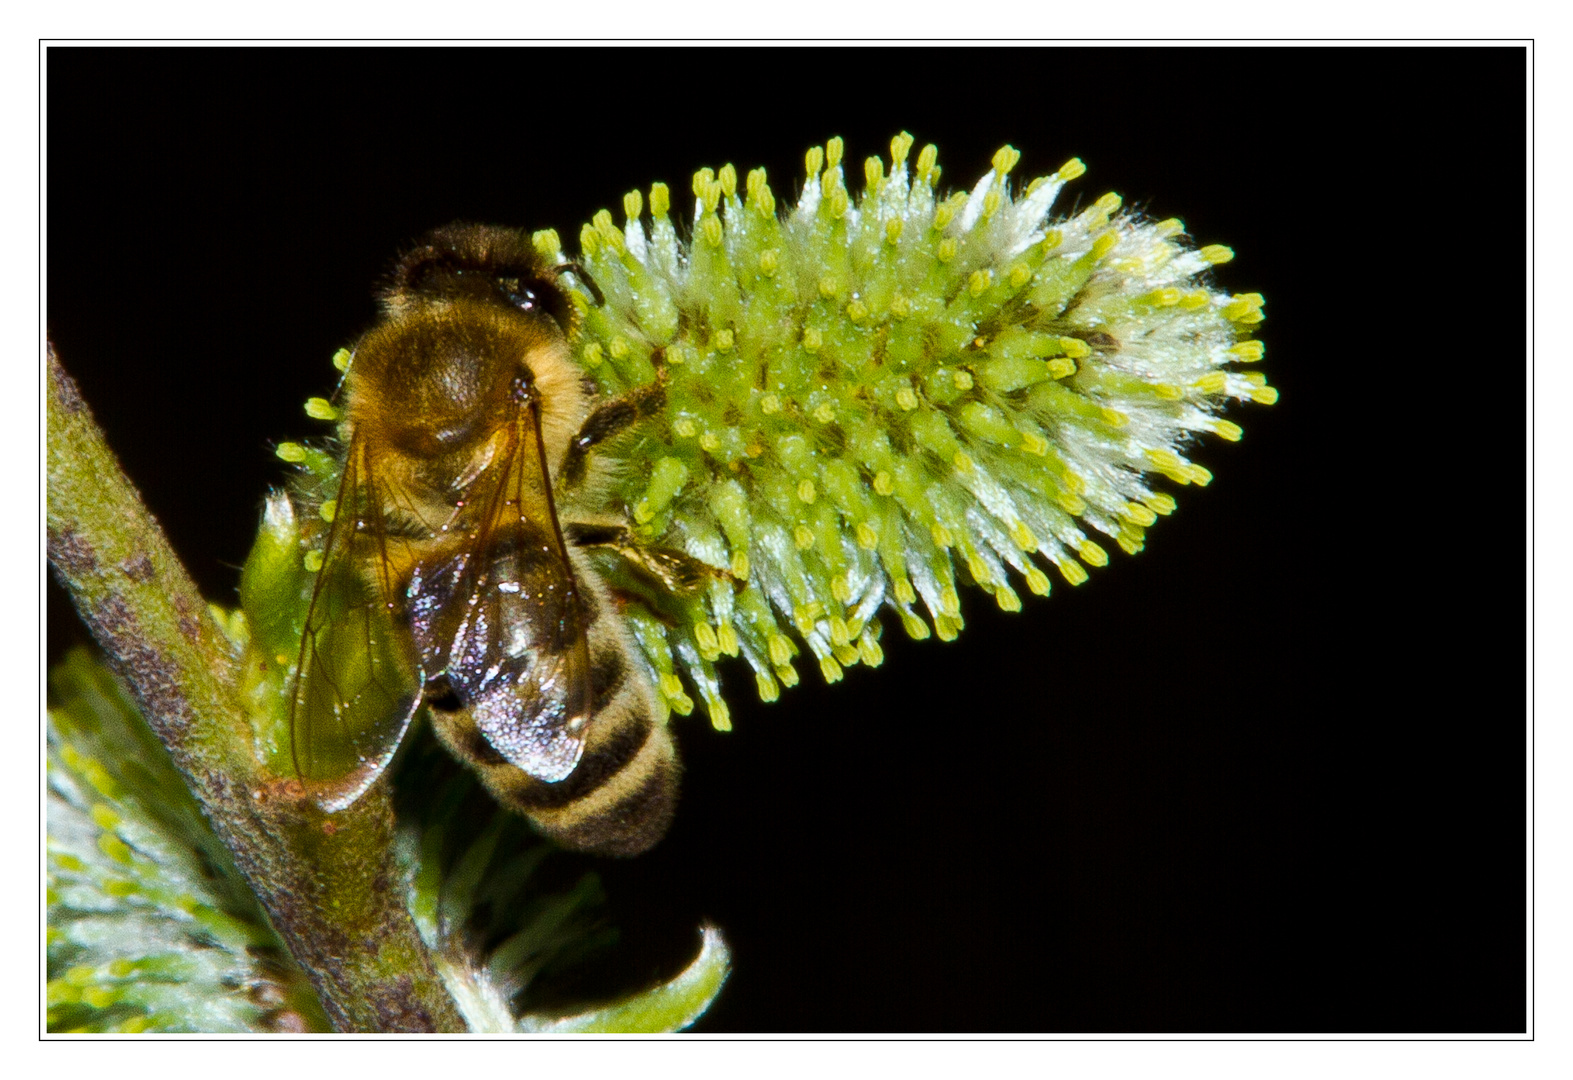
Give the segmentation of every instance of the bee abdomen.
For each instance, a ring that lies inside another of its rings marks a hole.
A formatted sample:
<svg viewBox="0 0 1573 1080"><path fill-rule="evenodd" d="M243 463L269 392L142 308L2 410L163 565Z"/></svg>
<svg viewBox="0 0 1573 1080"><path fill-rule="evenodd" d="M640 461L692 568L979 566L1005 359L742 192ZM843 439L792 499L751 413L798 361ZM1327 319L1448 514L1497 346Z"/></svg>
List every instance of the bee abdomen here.
<svg viewBox="0 0 1573 1080"><path fill-rule="evenodd" d="M656 722L652 692L641 675L631 671L619 650L609 649L594 656L591 672L596 705L590 738L577 768L559 783L543 783L502 759L465 712L434 716L439 734L452 750L475 766L489 790L503 805L530 818L538 830L567 847L607 855L634 855L649 849L666 833L675 808L679 770L673 743L665 726Z"/></svg>

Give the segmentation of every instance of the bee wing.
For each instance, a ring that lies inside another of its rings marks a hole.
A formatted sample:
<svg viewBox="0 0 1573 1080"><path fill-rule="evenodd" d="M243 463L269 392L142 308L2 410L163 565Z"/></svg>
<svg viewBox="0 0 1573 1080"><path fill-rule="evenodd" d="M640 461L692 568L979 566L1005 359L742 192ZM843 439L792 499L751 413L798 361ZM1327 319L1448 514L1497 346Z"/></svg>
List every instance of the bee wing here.
<svg viewBox="0 0 1573 1080"><path fill-rule="evenodd" d="M421 698L422 677L394 619L395 578L387 545L392 543L381 524L387 495L380 490L363 443L352 439L335 512L304 626L291 701L292 754L297 775L325 810L338 810L353 804L383 772L403 738Z"/></svg>
<svg viewBox="0 0 1573 1080"><path fill-rule="evenodd" d="M594 600L585 593L567 556L556 517L534 402L523 405L502 452L488 465L489 483L476 485L481 507L474 537L466 549L429 572L418 567L409 587L411 627L423 670L430 679L444 678L492 747L517 768L544 782L558 782L572 773L582 756L587 728L593 710L587 628L596 615Z"/></svg>

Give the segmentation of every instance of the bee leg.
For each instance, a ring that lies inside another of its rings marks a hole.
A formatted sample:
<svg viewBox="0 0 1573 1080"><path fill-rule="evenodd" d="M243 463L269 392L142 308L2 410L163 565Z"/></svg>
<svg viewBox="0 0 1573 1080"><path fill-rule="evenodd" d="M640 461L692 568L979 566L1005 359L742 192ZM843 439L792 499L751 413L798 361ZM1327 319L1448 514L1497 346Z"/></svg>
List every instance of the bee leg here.
<svg viewBox="0 0 1573 1080"><path fill-rule="evenodd" d="M624 525L571 523L564 528L567 538L578 547L601 547L612 551L634 567L653 578L669 593L680 596L687 596L699 591L711 580L728 580L739 592L744 584L727 571L709 565L681 551L641 544Z"/></svg>
<svg viewBox="0 0 1573 1080"><path fill-rule="evenodd" d="M571 441L558 480L559 486L566 489L576 486L584 479L590 449L626 429L636 422L653 415L666 405L665 367L659 367L657 381L600 404L591 412Z"/></svg>
<svg viewBox="0 0 1573 1080"><path fill-rule="evenodd" d="M585 285L594 298L597 307L605 306L605 299L603 294L594 280L583 266L577 262L572 261L551 266L548 271L557 279L564 273L572 273Z"/></svg>

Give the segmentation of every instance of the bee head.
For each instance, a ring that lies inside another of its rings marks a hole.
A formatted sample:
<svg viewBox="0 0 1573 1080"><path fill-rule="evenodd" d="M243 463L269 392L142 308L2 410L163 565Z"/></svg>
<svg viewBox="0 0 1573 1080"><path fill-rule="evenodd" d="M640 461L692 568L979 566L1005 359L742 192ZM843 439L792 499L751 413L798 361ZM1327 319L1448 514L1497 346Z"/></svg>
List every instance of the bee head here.
<svg viewBox="0 0 1573 1080"><path fill-rule="evenodd" d="M545 263L524 231L507 228L459 223L434 230L399 260L381 297L387 313L399 316L423 305L465 299L493 304L528 314L546 316L565 337L575 328L577 316L572 300L558 281L556 271Z"/></svg>

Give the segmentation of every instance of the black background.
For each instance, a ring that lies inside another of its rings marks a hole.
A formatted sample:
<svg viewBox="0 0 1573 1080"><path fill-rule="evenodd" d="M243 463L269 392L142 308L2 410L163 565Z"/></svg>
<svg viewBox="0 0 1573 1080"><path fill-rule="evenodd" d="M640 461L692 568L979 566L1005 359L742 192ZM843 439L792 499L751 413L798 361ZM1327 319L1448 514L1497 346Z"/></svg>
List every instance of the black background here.
<svg viewBox="0 0 1573 1080"><path fill-rule="evenodd" d="M796 196L804 148L842 134L852 169L901 129L938 144L947 186L970 186L1004 142L1022 150L1022 179L1081 155L1090 169L1068 195L1084 203L1109 190L1239 254L1217 274L1223 288L1266 294L1266 371L1282 401L1235 411L1246 439L1200 449L1215 483L1176 491L1181 509L1087 582L1005 616L978 592L962 596L967 626L956 643L912 642L888 625L885 665L826 688L811 677L768 708L752 700L749 673L733 666L733 734L678 720L687 783L674 831L650 856L601 865L632 964L654 976L680 962L701 919L717 922L735 951L735 973L700 1031L1511 1032L1525 1029L1524 357L1524 54L1516 49L821 50L50 50L47 57L48 329L131 475L206 594L230 604L265 490L285 477L272 443L320 433L300 403L333 387L329 357L374 320L370 285L424 229L458 218L558 229L568 241L595 211L660 178L683 209L697 167L767 165L779 200ZM82 632L52 582L47 637L51 657Z"/></svg>

